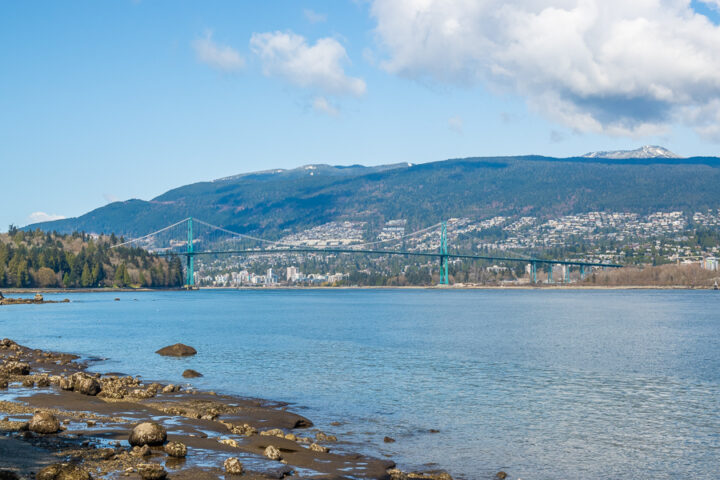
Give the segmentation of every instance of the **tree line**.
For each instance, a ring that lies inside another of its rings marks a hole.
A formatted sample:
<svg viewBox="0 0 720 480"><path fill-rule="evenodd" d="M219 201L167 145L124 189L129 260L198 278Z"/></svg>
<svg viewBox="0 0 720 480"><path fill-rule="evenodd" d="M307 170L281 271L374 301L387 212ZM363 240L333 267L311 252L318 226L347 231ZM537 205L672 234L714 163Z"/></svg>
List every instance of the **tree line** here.
<svg viewBox="0 0 720 480"><path fill-rule="evenodd" d="M62 234L39 231L22 231L11 225L6 235L0 235L0 287L32 288L38 287L89 288L116 287L178 287L184 284L182 264L178 256L165 258L152 254L141 248L113 247L123 241L115 236L92 236L82 233Z"/></svg>

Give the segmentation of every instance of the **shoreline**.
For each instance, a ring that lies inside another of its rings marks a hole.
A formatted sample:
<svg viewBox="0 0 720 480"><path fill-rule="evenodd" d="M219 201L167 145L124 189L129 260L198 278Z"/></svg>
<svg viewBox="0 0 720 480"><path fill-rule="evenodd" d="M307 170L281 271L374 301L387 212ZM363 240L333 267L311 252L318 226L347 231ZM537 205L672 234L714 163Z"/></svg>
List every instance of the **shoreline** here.
<svg viewBox="0 0 720 480"><path fill-rule="evenodd" d="M374 458L353 453L350 445L315 428L311 420L290 411L287 404L265 400L240 397L195 389L189 379L185 386L149 381L118 373L87 373L90 362L72 354L35 350L5 339L0 342L0 474L9 469L20 478L33 478L41 468L69 460L95 477L140 479L139 466L148 463L162 465L172 479L299 479L309 474L318 479L370 478L388 480L453 480L445 471L401 472L392 460ZM168 455L161 445L140 453L138 447L130 448L128 437L134 425L146 421L161 423L167 430L167 440L181 443L187 447L187 457L180 459ZM61 432L49 434L35 433L28 430L28 422L38 410L53 413L62 424ZM224 461L231 457L238 458L244 465L245 472L240 477L223 472ZM265 455L270 444L279 450L281 458L272 460ZM84 384L96 385L92 390L85 389Z"/></svg>
<svg viewBox="0 0 720 480"><path fill-rule="evenodd" d="M96 293L125 293L158 292L218 291L331 291L354 290L454 290L458 291L467 290L544 290L562 291L625 290L715 290L713 286L701 285L697 286L677 285L619 285L615 286L597 285L577 285L573 284L563 285L555 285L460 285L438 286L321 286L314 287L302 286L220 287L198 287L191 290L183 288L140 288L136 289L128 288L79 288L75 289L59 288L3 288L0 293L25 295L38 293L47 294Z"/></svg>

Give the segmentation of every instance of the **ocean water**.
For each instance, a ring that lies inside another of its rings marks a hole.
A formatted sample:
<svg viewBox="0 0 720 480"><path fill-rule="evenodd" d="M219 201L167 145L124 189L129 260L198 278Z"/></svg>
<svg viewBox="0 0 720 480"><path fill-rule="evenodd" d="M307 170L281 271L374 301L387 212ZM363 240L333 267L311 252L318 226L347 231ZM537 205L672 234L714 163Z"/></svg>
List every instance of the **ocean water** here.
<svg viewBox="0 0 720 480"><path fill-rule="evenodd" d="M73 303L0 307L0 335L33 347L105 358L94 369L139 374L146 378L186 383L180 372L190 367L206 375L191 382L200 388L291 403L291 409L312 419L320 428L351 443L343 448L395 459L404 468L443 468L462 480L492 478L499 469L521 479L716 479L720 477L720 293L709 291L367 290L338 289L67 294L48 298L70 298ZM190 344L200 352L196 357L181 359L160 357L152 352L176 341ZM383 443L385 435L395 438L396 443Z"/></svg>

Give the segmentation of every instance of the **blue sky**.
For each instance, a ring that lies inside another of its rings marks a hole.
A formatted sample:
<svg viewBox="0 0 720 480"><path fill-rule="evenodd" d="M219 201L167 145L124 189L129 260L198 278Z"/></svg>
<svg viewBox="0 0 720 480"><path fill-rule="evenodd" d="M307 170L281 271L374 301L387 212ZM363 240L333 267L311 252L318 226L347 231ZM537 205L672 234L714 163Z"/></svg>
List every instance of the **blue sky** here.
<svg viewBox="0 0 720 480"><path fill-rule="evenodd" d="M16 1L4 1L0 7L0 164L2 168L0 231L11 223L22 225L51 216L76 216L115 200L149 199L175 186L257 170L294 167L310 163L349 164L417 163L466 156L533 154L569 156L596 150L635 148L644 144L660 144L682 155L717 155L720 138L720 56L719 1L641 0L632 3L618 0L524 0L510 6L499 0L355 0L239 2L235 1Z"/></svg>

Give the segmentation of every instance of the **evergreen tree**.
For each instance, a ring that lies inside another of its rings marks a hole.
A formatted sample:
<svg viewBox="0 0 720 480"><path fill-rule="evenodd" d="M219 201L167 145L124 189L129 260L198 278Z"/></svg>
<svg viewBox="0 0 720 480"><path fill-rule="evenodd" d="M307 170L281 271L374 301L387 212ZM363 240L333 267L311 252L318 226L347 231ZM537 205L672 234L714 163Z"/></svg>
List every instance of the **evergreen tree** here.
<svg viewBox="0 0 720 480"><path fill-rule="evenodd" d="M124 263L123 264L123 282L125 286L127 286L131 285L132 281L132 280L126 267Z"/></svg>
<svg viewBox="0 0 720 480"><path fill-rule="evenodd" d="M15 287L26 287L30 285L30 278L29 273L28 264L27 260L22 260L17 263L17 268L15 274Z"/></svg>
<svg viewBox="0 0 720 480"><path fill-rule="evenodd" d="M125 277L127 274L124 263L117 265L115 272L114 279L114 285L118 287L123 287L126 285L124 281Z"/></svg>
<svg viewBox="0 0 720 480"><path fill-rule="evenodd" d="M98 287L104 278L104 272L101 264L100 263L96 263L92 270L92 284Z"/></svg>
<svg viewBox="0 0 720 480"><path fill-rule="evenodd" d="M92 273L87 263L86 262L83 268L81 276L81 280L80 282L82 287L89 287L93 285L93 278Z"/></svg>

